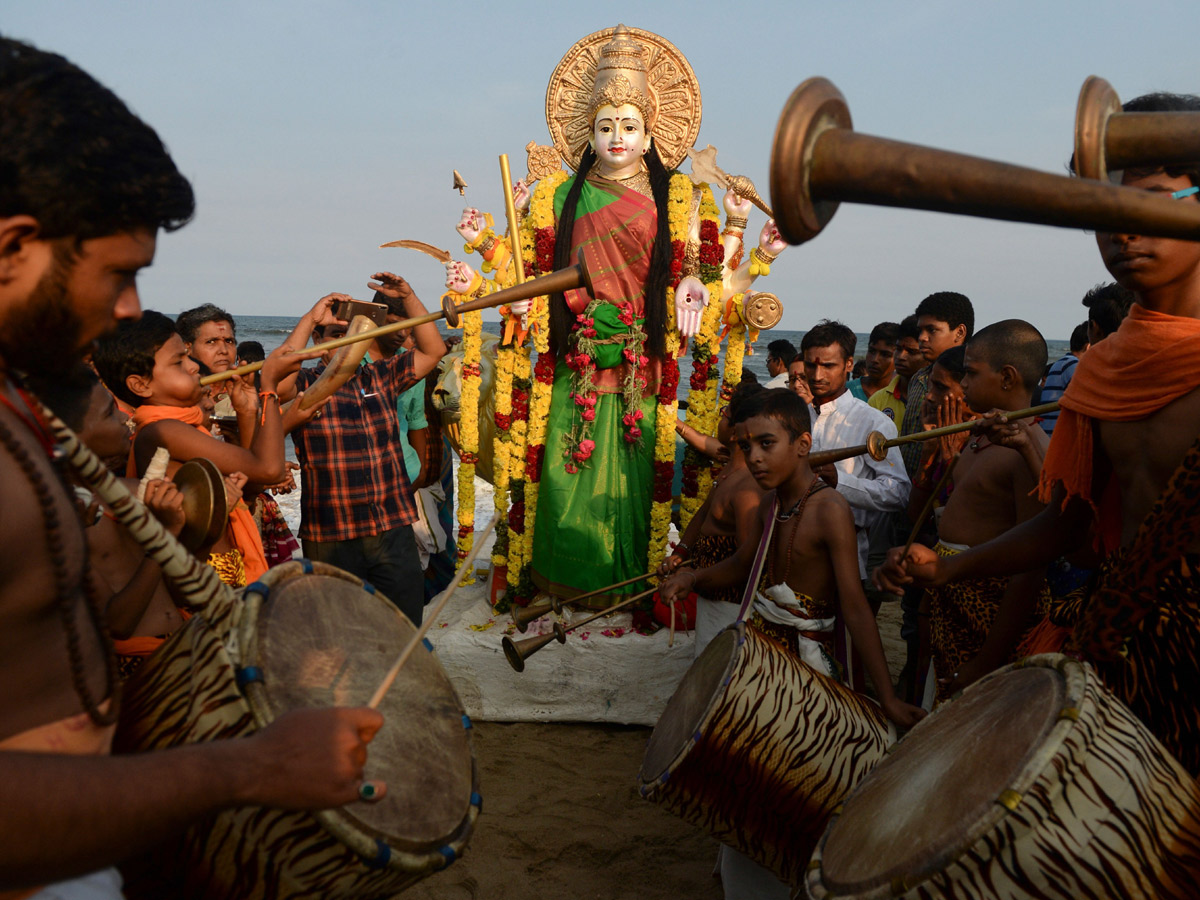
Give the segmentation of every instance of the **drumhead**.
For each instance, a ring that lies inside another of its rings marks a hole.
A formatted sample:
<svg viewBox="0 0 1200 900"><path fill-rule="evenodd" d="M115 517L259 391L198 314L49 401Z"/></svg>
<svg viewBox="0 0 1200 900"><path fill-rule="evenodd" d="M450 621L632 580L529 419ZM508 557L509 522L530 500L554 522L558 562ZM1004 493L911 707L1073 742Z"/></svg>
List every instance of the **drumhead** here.
<svg viewBox="0 0 1200 900"><path fill-rule="evenodd" d="M1067 702L1068 684L1061 671L1045 665L1004 670L979 683L916 727L856 789L826 833L821 850L821 882L834 895L861 892L902 879L910 885L945 867L1005 813L1004 799L1024 792L1044 767L1047 752L1053 752L1063 736L1050 737Z"/></svg>
<svg viewBox="0 0 1200 900"><path fill-rule="evenodd" d="M718 633L684 675L653 731L644 757L640 778L643 783L651 783L658 780L686 755L710 713L719 700L736 660L737 652L745 639L744 624L739 623Z"/></svg>
<svg viewBox="0 0 1200 900"><path fill-rule="evenodd" d="M466 820L474 791L474 765L466 718L452 685L432 653L419 647L408 659L379 707L385 722L368 747L367 777L387 782L386 796L375 802L355 802L338 811L356 828L401 850L419 852L438 847L455 836ZM289 578L271 586L258 615L257 657L270 719L295 708L364 705L416 629L389 601L370 593L346 578L312 574Z"/></svg>

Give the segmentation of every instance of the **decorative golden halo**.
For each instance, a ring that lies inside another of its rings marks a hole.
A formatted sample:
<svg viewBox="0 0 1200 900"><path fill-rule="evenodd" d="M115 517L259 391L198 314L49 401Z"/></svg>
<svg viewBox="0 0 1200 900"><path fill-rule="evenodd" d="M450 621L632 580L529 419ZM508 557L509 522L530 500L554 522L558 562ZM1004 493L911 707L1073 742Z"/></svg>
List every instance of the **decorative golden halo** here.
<svg viewBox="0 0 1200 900"><path fill-rule="evenodd" d="M661 159L668 169L677 168L697 138L701 122L701 97L697 79L685 56L671 43L659 35L638 28L628 28L629 34L645 46L648 52L648 86L656 108L656 117L650 129ZM574 44L556 67L549 80L546 97L546 120L554 145L567 165L576 170L592 131L589 110L598 59L601 49L614 35L615 27L595 32Z"/></svg>

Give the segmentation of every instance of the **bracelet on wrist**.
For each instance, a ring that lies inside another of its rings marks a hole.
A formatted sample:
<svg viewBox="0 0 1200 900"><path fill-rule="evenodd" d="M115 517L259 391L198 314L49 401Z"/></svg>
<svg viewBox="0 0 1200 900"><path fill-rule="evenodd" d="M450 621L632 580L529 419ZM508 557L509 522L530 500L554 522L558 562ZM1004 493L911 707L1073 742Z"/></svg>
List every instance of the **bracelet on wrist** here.
<svg viewBox="0 0 1200 900"><path fill-rule="evenodd" d="M261 414L260 421L260 425L265 425L266 415L266 400L269 398L274 398L278 407L279 401L279 397L276 391L270 390L259 391L258 396L260 400Z"/></svg>

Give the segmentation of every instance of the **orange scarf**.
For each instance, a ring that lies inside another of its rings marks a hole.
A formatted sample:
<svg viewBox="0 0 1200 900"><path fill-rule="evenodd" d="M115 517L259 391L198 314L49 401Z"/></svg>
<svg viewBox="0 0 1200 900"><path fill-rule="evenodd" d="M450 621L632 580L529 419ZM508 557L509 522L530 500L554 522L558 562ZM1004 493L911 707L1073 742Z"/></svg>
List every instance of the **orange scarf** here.
<svg viewBox="0 0 1200 900"><path fill-rule="evenodd" d="M1082 358L1060 402L1062 408L1043 466L1037 495L1048 504L1056 484L1062 483L1066 500L1077 496L1088 502L1096 516L1100 548L1109 553L1120 545L1121 527L1120 493L1114 476L1103 486L1093 486L1094 419L1115 422L1143 419L1200 386L1200 367L1195 366L1200 350L1200 319L1178 317L1152 311L1135 304L1117 332L1091 347Z"/></svg>
<svg viewBox="0 0 1200 900"><path fill-rule="evenodd" d="M240 500L229 513L228 535L232 544L242 552L247 583L252 583L262 576L268 568L260 534L252 515L244 502ZM191 425L212 438L210 430L202 426L203 412L197 407L174 407L151 405L144 405L134 409L133 418L137 431L153 422L171 419ZM131 447L127 470L128 477L138 477L135 455Z"/></svg>
<svg viewBox="0 0 1200 900"><path fill-rule="evenodd" d="M113 639L113 645L115 653L121 656L138 657L148 657L158 649L171 635L155 635L135 636L124 639ZM184 622L188 621L193 615L183 608L178 610Z"/></svg>

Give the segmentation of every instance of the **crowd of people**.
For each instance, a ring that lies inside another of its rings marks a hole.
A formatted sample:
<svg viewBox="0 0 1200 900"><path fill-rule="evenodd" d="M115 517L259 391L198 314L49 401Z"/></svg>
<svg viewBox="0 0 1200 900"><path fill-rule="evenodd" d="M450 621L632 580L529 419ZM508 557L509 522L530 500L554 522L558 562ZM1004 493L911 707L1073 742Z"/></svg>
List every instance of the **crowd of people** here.
<svg viewBox="0 0 1200 900"><path fill-rule="evenodd" d="M169 476L189 459L208 458L219 471L230 515L204 556L227 584L242 587L297 550L271 493L290 489L297 466L303 483L300 543L307 558L331 563L371 583L419 623L433 561L449 549L437 522L449 463L424 382L447 349L432 323L372 343L362 362L335 384L325 378L336 366L302 367L306 348L344 333L343 293L321 297L278 349L237 344L234 318L210 303L172 318L141 309L135 277L153 259L158 231L183 227L195 211L192 191L155 134L113 94L63 58L5 38L0 41L0 503L0 683L0 887L17 889L75 877L47 896L120 895L114 862L221 808L249 804L320 810L383 791L365 778L368 746L383 719L370 709L309 709L288 713L249 738L127 756L110 756L118 684L188 619L189 609L86 485L61 470L39 398L72 426L92 450L143 490L146 507L175 535L185 526L181 493ZM672 603L697 593L696 652L736 616L746 594L750 625L823 674L875 694L885 715L902 730L982 676L1024 655L1054 650L1082 656L1191 775L1200 772L1200 728L1190 690L1200 674L1197 544L1185 516L1200 400L1192 355L1200 335L1200 243L1100 232L1099 252L1115 281L1086 292L1087 322L1072 335L1069 353L1052 363L1037 328L1006 318L977 329L973 304L959 292L930 293L900 323L883 322L870 331L861 373L855 376L856 336L841 322L822 320L805 333L799 349L782 340L768 344L769 384L744 379L724 406L715 440L678 423L685 441L723 460L714 488L662 565L662 597ZM1124 184L1196 204L1200 168L1175 165L1123 171ZM895 597L903 606L908 659L898 685L889 675L874 615ZM426 308L402 277L379 271L369 284L391 321L423 315ZM973 429L829 462L811 455L964 423ZM788 890L730 853L722 865L727 892ZM1157 94L1126 109L1200 108L1200 100ZM258 356L262 370L202 386L201 373L220 374ZM1009 415L1050 399L1062 408L1037 420ZM756 550L765 540L764 570L746 589ZM299 466L285 459L286 434L291 434Z"/></svg>

